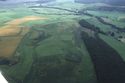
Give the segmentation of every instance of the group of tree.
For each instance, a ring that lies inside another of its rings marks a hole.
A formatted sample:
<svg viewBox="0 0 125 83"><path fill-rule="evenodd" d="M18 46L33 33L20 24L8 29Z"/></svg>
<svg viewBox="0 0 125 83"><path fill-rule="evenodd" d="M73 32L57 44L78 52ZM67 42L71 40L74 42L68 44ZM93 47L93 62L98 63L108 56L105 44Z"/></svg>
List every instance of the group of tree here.
<svg viewBox="0 0 125 83"><path fill-rule="evenodd" d="M100 3L105 3L113 5L118 5L122 6L125 5L125 0L75 0L75 2L84 3L97 3L95 2Z"/></svg>

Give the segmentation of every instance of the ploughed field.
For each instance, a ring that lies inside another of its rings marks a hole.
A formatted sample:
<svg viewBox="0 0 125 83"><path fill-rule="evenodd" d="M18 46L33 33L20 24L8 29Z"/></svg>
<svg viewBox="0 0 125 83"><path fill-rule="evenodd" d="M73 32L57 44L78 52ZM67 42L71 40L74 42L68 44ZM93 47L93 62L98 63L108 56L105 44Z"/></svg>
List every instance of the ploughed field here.
<svg viewBox="0 0 125 83"><path fill-rule="evenodd" d="M55 6L29 6L31 5L24 6L24 4L22 9L22 3L18 7L7 9L0 9L0 51L0 68L7 80L11 83L124 83L125 81L124 76L125 78L125 51L124 53L125 47L125 26L124 22L125 12L116 10L111 11L107 10L108 5L102 4L91 4L67 3L62 4L55 4ZM99 7L103 7L102 9L98 9ZM104 6L107 8L103 10Z"/></svg>

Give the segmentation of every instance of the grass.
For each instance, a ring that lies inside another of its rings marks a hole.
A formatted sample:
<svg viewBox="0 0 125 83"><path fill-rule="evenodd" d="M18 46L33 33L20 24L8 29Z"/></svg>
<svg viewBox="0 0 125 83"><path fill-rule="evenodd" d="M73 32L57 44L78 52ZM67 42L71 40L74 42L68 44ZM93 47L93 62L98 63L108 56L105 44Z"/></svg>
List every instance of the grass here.
<svg viewBox="0 0 125 83"><path fill-rule="evenodd" d="M3 38L7 36L8 39L11 39L9 40L1 40L0 43L0 50L1 48L0 52L1 56L0 55L1 59L3 56L4 58L7 57L8 58L12 56L18 46L18 45L20 42L22 38L29 30L22 28L23 29L19 28L20 24L24 22L36 20L40 20L44 19L44 18L32 16L28 16L30 17L26 17L18 19L13 20L7 23L7 25L1 28L0 27L1 34L0 32L0 36L4 37ZM19 35L17 34L20 33ZM20 32L21 30L21 34ZM12 36L14 37L11 37Z"/></svg>
<svg viewBox="0 0 125 83"><path fill-rule="evenodd" d="M83 32L82 37L82 38L84 41L89 52L91 57L94 64L95 69L98 80L98 82L103 83L110 82L117 83L118 81L122 81L121 82L125 80L123 79L125 74L124 70L125 68L124 62L120 56L117 52L118 51L116 51L106 43L97 36L95 34L95 37L90 37L88 34L88 33ZM114 79L112 80L109 79ZM115 71L114 69L115 67ZM122 74L124 75L121 75ZM121 80L118 80L119 79Z"/></svg>
<svg viewBox="0 0 125 83"><path fill-rule="evenodd" d="M92 24L100 29L101 31L106 32L110 31L111 29L111 27L104 24L100 22L95 18L92 18L85 20L90 23L91 24Z"/></svg>
<svg viewBox="0 0 125 83"><path fill-rule="evenodd" d="M9 9L4 12L0 14L0 26L2 26L6 25L5 22L8 22L12 20L21 18L27 16L35 16L48 18L46 20L42 20L26 22L19 25L22 26L28 27L31 29L30 30L27 34L27 30L22 32L23 38L21 42L16 50L14 55L16 56L16 53L20 54L19 55L17 59L20 61L16 64L11 66L5 65L0 65L1 70L2 70L9 80L10 82L15 83L25 82L26 83L41 83L41 81L45 83L49 81L51 81L55 83L61 83L65 82L72 83L77 80L80 83L97 83L97 80L95 72L94 65L91 59L90 54L86 48L86 46L83 41L79 39L77 40L81 42L76 43L76 39L75 38L76 34L75 32L80 26L77 24L80 19L84 19L91 24L96 26L100 28L102 31L107 32L113 29L110 28L110 27L101 23L96 19L85 15L81 16L71 15L48 15L38 14L36 13L30 8L19 6L12 9ZM100 34L100 38L104 40L104 41L118 52L125 61L125 58L124 53L125 47L124 43L122 43L116 40L111 37L103 35ZM124 26L124 24L120 22L120 23L116 20L118 16L122 16L125 14L121 13L98 11L87 11L90 13L99 16L108 16L113 22L115 24L119 26ZM59 4L55 5L56 7L67 8L73 10L80 10L89 7L91 7L86 4L73 4L65 3L67 4L62 3L64 4ZM39 12L44 13L65 13L70 13L65 11L53 9L37 8L33 8L35 9ZM8 44L12 43L10 41L7 45L8 46L12 46ZM42 37L43 38L38 38L41 36L40 33L42 33ZM15 39L13 41L17 42L15 40ZM75 59L72 57L76 57ZM16 45L11 44L14 46Z"/></svg>
<svg viewBox="0 0 125 83"><path fill-rule="evenodd" d="M78 25L76 22L77 21L70 21L70 24L68 23L69 21L64 21L66 22L54 23L50 24L45 26L46 25L42 25L37 28L35 27L37 26L32 27L33 31L35 29L40 31L41 30L43 31L50 36L41 41L37 42L40 45L36 46L34 46L38 44L35 44L31 45L32 40L29 39L29 36L34 35L36 35L29 32L24 38L17 51L20 53L20 59L19 63L11 67L7 66L3 66L1 67L2 69L5 73L6 76L7 74L10 78L15 80L19 82L22 80L23 80L29 83L32 81L40 83L39 82L40 79L36 80L34 80L34 78L39 78L41 77L39 73L44 72L50 72L55 73L54 76L48 75L48 77L44 76L45 78L49 80L53 80L53 82L61 80L62 80L63 83L63 80L68 79L72 82L75 80L77 80L81 82L79 83L85 82L94 83L92 82L96 83L96 77L94 71L93 65L91 61L91 59L88 53L84 44L85 43L83 43L81 48L77 47L74 42L76 41L73 39L74 35L73 31L76 29L77 29ZM68 61L64 58L67 56L67 53L76 54L82 56L82 60L80 63L76 63L72 61L72 59ZM58 80L53 77L57 75L58 74L53 71L59 68L58 73L64 72L63 74L59 75ZM29 76L29 74L32 79L28 78L30 79L30 81L26 81L28 79L27 76ZM53 58L57 58L57 62L58 61L62 63L55 63L55 59ZM48 57L49 61L48 60L47 62L45 57ZM70 69L71 66L72 70L71 71L67 70ZM41 66L42 64L45 64L42 68ZM38 70L40 70L42 71L38 73ZM45 65L50 65L50 67L46 66ZM47 70L42 70L45 68ZM33 72L31 73L30 71L32 70ZM62 68L64 69L60 69L60 67ZM39 75L36 76L36 73L37 74ZM65 78L65 74L67 75ZM51 62L51 63L48 62L52 61ZM35 65L37 67L34 67ZM38 36L33 36L36 37ZM43 81L45 80L40 80ZM33 64L34 66L32 66ZM18 73L18 77L17 75ZM61 25L62 24L64 25ZM75 73L72 73L73 72ZM35 77L34 76L35 74Z"/></svg>
<svg viewBox="0 0 125 83"><path fill-rule="evenodd" d="M114 39L111 37L110 37L103 35L100 34L100 38L102 39L109 45L113 48L120 54L124 61L125 59L124 51L125 49L125 44L120 42L119 41Z"/></svg>
<svg viewBox="0 0 125 83"><path fill-rule="evenodd" d="M57 3L51 6L63 8L69 9L73 10L72 9L74 10L75 9L80 9L86 6L83 4L75 3L67 2L63 2L61 3Z"/></svg>
<svg viewBox="0 0 125 83"><path fill-rule="evenodd" d="M60 23L56 24L58 23L51 24L46 27L45 28L49 34L53 35L52 37L41 42L40 41L40 45L36 48L37 54L38 52L39 57L47 56L49 56L47 57L56 55L64 57L65 53L68 53L65 51L76 53L80 51L81 54L82 52L82 59L83 59L81 63L77 66L75 71L78 77L77 78L82 82L87 82L91 83L96 82L96 78L94 72L91 60L85 46L83 45L85 44L83 44L81 49L74 45L73 35L72 30L74 30L76 25L75 26L73 21L72 20L68 26L67 24L69 23L61 22L62 25L63 23L66 25L62 26L61 27ZM63 31L62 29L60 33L59 31L58 33L58 29L60 32L59 28L60 29L61 29L63 28ZM49 28L51 32L48 31ZM81 71L81 73L80 73L77 71ZM64 52L63 50L64 48ZM54 30L51 30L52 29ZM63 58L62 59L63 61Z"/></svg>
<svg viewBox="0 0 125 83"><path fill-rule="evenodd" d="M28 73L29 72L32 65L33 59L33 51L31 47L29 47L25 46L25 42L27 42L25 38L24 38L20 45L20 46L17 51L18 53L19 51L19 56L20 56L19 60L21 61L17 62L19 63L13 66L12 67L8 66L5 65L1 66L1 69L4 73L6 77L7 75L7 79L12 79L8 81L11 81L9 82L14 81L18 81L16 82L21 81L22 81Z"/></svg>
<svg viewBox="0 0 125 83"><path fill-rule="evenodd" d="M89 11L87 12L96 16L108 17L109 20L110 18L111 23L119 27L124 28L125 26L124 22L122 22L118 19L121 17L124 17L124 12L120 12L114 11L111 12L107 11Z"/></svg>

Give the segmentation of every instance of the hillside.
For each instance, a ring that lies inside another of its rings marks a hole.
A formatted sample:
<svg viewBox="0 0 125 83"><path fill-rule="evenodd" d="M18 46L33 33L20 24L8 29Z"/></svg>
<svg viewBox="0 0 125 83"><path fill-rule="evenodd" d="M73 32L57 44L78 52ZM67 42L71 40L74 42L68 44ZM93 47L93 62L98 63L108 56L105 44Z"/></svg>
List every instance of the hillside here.
<svg viewBox="0 0 125 83"><path fill-rule="evenodd" d="M125 0L75 0L76 2L83 3L105 3L113 5L125 6Z"/></svg>
<svg viewBox="0 0 125 83"><path fill-rule="evenodd" d="M0 4L0 70L3 75L9 83L125 83L125 22L125 14L124 7L118 6L109 5L101 3L87 4L76 3L72 3L67 1L56 3L56 2L51 4L43 5L35 4L31 2L29 3L19 3L11 7L10 5L6 5L6 7L2 7Z"/></svg>

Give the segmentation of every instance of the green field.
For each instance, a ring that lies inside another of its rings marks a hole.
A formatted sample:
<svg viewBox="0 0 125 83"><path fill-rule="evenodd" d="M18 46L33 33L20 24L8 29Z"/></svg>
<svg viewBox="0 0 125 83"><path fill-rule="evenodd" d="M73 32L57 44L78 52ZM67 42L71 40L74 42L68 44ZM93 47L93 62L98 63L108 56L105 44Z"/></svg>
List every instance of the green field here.
<svg viewBox="0 0 125 83"><path fill-rule="evenodd" d="M102 78L98 78L99 74L97 70L100 65L93 61L101 58L99 57L93 59L92 55L94 55L94 53L89 50L89 46L93 49L98 49L97 47L93 47L94 45L88 46L93 43L98 42L97 46L101 46L102 42L108 49L112 51L106 54L109 54L113 52L119 53L115 55L121 57L125 62L125 52L124 54L125 46L125 25L123 21L117 20L121 17L124 16L125 12L119 12L115 11L109 12L110 11L89 10L86 9L94 6L92 4L66 3L58 4L51 6L57 8L35 7L29 7L29 5L26 6L21 4L16 7L0 9L0 32L4 26L8 25L6 23L29 16L34 16L43 18L47 18L44 20L40 20L30 21L20 24L18 28L24 27L25 28L29 28L29 30L22 38L16 49L10 58L6 58L0 57L0 68L4 75L10 83L97 83L101 82ZM2 41L11 39L11 36L0 36L0 45ZM103 49L107 49L102 47L99 52L96 52L95 54L101 54L100 52L104 52ZM77 12L79 11L85 11L93 16L82 13ZM97 18L101 18L104 22L101 21ZM95 4L96 6L101 5L99 4ZM1 44L0 49L3 48ZM115 28L111 26L115 26ZM105 55L105 59L107 58ZM107 59L107 61L111 59ZM81 25L80 23L81 20Z"/></svg>

